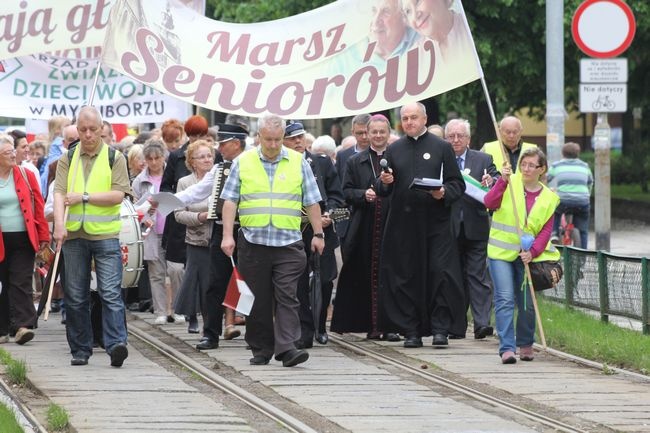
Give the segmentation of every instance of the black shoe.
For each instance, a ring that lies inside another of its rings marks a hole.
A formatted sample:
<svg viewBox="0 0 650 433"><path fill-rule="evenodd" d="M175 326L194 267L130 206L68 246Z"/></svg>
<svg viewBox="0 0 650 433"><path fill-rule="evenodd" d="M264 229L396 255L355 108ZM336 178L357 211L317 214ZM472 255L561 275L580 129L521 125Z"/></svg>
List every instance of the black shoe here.
<svg viewBox="0 0 650 433"><path fill-rule="evenodd" d="M308 360L309 356L309 353L303 350L292 349L275 356L275 359L280 361L281 360L284 367L292 367Z"/></svg>
<svg viewBox="0 0 650 433"><path fill-rule="evenodd" d="M311 340L299 340L294 343L296 349L305 349L312 348L313 346L313 341Z"/></svg>
<svg viewBox="0 0 650 433"><path fill-rule="evenodd" d="M315 339L319 344L324 345L328 343L328 334L326 333L317 333L315 337Z"/></svg>
<svg viewBox="0 0 650 433"><path fill-rule="evenodd" d="M401 340L400 336L396 333L384 333L381 339L386 341L393 342L397 342L401 341Z"/></svg>
<svg viewBox="0 0 650 433"><path fill-rule="evenodd" d="M209 350L218 348L219 344L218 340L215 341L210 339L206 337L205 337L196 345L196 349L201 350Z"/></svg>
<svg viewBox="0 0 650 433"><path fill-rule="evenodd" d="M55 313L61 311L61 300L59 299L52 299L50 305L50 312Z"/></svg>
<svg viewBox="0 0 650 433"><path fill-rule="evenodd" d="M73 357L71 360L71 365L74 366L80 366L87 365L88 363L88 358L84 356L73 356Z"/></svg>
<svg viewBox="0 0 650 433"><path fill-rule="evenodd" d="M478 328L477 328L474 333L474 338L477 339L483 339L489 336L493 335L494 332L493 327L487 326L482 326Z"/></svg>
<svg viewBox="0 0 650 433"><path fill-rule="evenodd" d="M149 299L145 300L139 301L139 306L138 311L140 312L144 312L151 311L153 308L151 299Z"/></svg>
<svg viewBox="0 0 650 433"><path fill-rule="evenodd" d="M466 338L465 335L449 334L448 337L448 339L455 339L453 340L460 339L464 339Z"/></svg>
<svg viewBox="0 0 650 433"><path fill-rule="evenodd" d="M447 346L448 344L448 338L446 335L442 334L436 334L433 336L432 345L435 346Z"/></svg>
<svg viewBox="0 0 650 433"><path fill-rule="evenodd" d="M140 310L140 302L132 302L134 303L130 303L127 307L127 310L131 312L139 312Z"/></svg>
<svg viewBox="0 0 650 433"><path fill-rule="evenodd" d="M189 317L188 332L194 334L199 333L199 326L197 317L194 315Z"/></svg>
<svg viewBox="0 0 650 433"><path fill-rule="evenodd" d="M65 310L63 310L62 313L61 324L65 325L67 320L67 318Z"/></svg>
<svg viewBox="0 0 650 433"><path fill-rule="evenodd" d="M381 338L381 333L377 332L371 332L367 333L366 339L371 340L380 340Z"/></svg>
<svg viewBox="0 0 650 433"><path fill-rule="evenodd" d="M422 339L419 337L407 337L402 345L406 348L418 348L423 346Z"/></svg>
<svg viewBox="0 0 650 433"><path fill-rule="evenodd" d="M256 355L249 359L249 363L252 365L265 365L269 364L270 358L262 355Z"/></svg>
<svg viewBox="0 0 650 433"><path fill-rule="evenodd" d="M123 365L124 361L128 356L128 349L124 343L118 343L112 348L110 355L110 361L111 359L110 365L114 367L120 367Z"/></svg>

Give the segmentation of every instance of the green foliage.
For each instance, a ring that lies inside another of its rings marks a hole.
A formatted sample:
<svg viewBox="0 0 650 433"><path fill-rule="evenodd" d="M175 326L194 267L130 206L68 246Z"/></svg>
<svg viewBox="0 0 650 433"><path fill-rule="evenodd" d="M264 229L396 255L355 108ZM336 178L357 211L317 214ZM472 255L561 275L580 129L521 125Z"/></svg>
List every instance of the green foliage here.
<svg viewBox="0 0 650 433"><path fill-rule="evenodd" d="M60 406L51 402L48 407L46 417L49 431L66 431L67 427L69 423L69 417L66 410Z"/></svg>
<svg viewBox="0 0 650 433"><path fill-rule="evenodd" d="M302 1L288 0L207 0L206 7L206 15L219 20L228 22L249 23L274 20L291 16L314 9L332 2L332 0L306 0Z"/></svg>
<svg viewBox="0 0 650 433"><path fill-rule="evenodd" d="M6 373L8 378L10 382L16 385L22 385L26 382L26 378L27 368L25 360L16 360L10 359L6 365Z"/></svg>
<svg viewBox="0 0 650 433"><path fill-rule="evenodd" d="M5 365L12 359L10 353L3 349L0 349L0 363L4 365Z"/></svg>
<svg viewBox="0 0 650 433"><path fill-rule="evenodd" d="M0 403L0 430L4 433L24 433L24 430L18 422L14 413L11 409L2 403Z"/></svg>

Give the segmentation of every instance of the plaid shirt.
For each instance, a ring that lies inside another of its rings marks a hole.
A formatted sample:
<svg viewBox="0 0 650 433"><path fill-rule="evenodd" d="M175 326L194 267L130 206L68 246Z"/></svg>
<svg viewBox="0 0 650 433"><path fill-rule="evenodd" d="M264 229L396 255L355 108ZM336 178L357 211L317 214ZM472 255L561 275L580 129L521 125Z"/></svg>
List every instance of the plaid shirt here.
<svg viewBox="0 0 650 433"><path fill-rule="evenodd" d="M251 243L275 247L285 246L296 242L302 239L302 234L300 230L295 230L279 229L275 227L270 223L267 227L242 227L245 238ZM321 201L321 196L317 184L310 166L307 161L303 158L301 167L303 180L302 185L302 200L303 208L317 203ZM239 167L239 158L234 161L229 175L221 193L221 198L237 203L239 202L241 185L241 181ZM281 158L288 159L288 150L283 146L280 153L274 161L269 161L263 156L259 147L250 151L256 151L269 178L269 183L272 184L275 173Z"/></svg>

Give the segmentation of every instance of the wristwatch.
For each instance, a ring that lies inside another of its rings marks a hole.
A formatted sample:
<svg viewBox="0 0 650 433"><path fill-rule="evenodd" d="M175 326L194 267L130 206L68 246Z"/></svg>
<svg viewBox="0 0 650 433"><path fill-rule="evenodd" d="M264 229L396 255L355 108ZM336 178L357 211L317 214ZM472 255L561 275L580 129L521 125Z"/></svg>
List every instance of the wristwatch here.
<svg viewBox="0 0 650 433"><path fill-rule="evenodd" d="M321 233L314 233L313 236L317 238L324 239L325 236L323 232L319 232Z"/></svg>
<svg viewBox="0 0 650 433"><path fill-rule="evenodd" d="M84 192L82 196L82 202L85 203L89 203L89 194L86 192Z"/></svg>

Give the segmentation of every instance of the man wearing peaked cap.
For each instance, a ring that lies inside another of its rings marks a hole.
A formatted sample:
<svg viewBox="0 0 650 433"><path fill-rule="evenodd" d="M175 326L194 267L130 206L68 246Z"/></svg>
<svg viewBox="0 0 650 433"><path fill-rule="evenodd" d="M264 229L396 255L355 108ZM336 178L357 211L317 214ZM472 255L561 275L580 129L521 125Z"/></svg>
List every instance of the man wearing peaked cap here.
<svg viewBox="0 0 650 433"><path fill-rule="evenodd" d="M247 131L239 125L225 124L218 124L218 142L221 143L226 142L230 140L237 139L241 141L245 140L248 135Z"/></svg>
<svg viewBox="0 0 650 433"><path fill-rule="evenodd" d="M321 270L322 304L319 323L314 323L314 315L311 310L309 292L309 279L310 267L308 263L298 283L297 297L300 302L301 339L295 343L298 348L312 348L314 338L321 344L327 344L328 338L325 327L326 316L333 289L333 281L337 275L337 266L334 251L339 244L328 210L344 207L344 200L339 177L330 158L312 154L306 149L305 130L302 123L293 121L286 125L284 139L284 146L301 153L310 166L316 180L322 199L320 203L322 216L322 225L324 233L325 247L320 260ZM307 242L313 235L313 229L309 226L303 232L303 241ZM305 249L308 259L311 257L311 251Z"/></svg>

